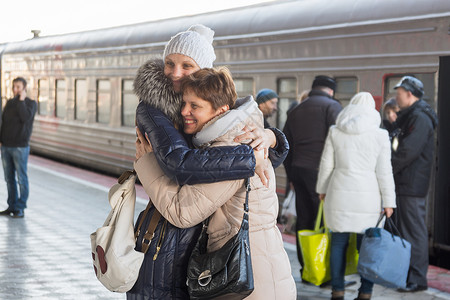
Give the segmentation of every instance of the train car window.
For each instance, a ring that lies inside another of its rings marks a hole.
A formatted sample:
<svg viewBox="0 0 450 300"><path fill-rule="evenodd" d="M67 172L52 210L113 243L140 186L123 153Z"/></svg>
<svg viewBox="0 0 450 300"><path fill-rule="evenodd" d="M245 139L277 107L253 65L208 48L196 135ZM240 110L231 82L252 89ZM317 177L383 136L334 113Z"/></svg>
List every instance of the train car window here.
<svg viewBox="0 0 450 300"><path fill-rule="evenodd" d="M84 79L77 79L75 82L75 119L78 120L83 120L83 121L87 120L87 116L88 108L87 106L88 102L88 98L87 81Z"/></svg>
<svg viewBox="0 0 450 300"><path fill-rule="evenodd" d="M253 95L254 93L254 82L252 78L235 78L234 81L236 90L238 97L245 97L249 95Z"/></svg>
<svg viewBox="0 0 450 300"><path fill-rule="evenodd" d="M290 108L297 103L297 78L285 78L278 80L278 93L279 97L277 115L278 120L277 125L278 128L283 129L287 118L287 113Z"/></svg>
<svg viewBox="0 0 450 300"><path fill-rule="evenodd" d="M402 77L407 75L415 77L422 81L424 85L424 93L423 100L427 101L430 105L435 111L437 110L436 95L435 93L436 89L436 84L435 73L415 73L411 74L398 74L390 76L385 76L385 80L384 101L386 101L391 98L395 98L396 92L394 88L401 79Z"/></svg>
<svg viewBox="0 0 450 300"><path fill-rule="evenodd" d="M111 104L111 84L109 80L98 80L97 83L97 122L107 124L110 122Z"/></svg>
<svg viewBox="0 0 450 300"><path fill-rule="evenodd" d="M122 125L131 127L135 126L135 114L137 105L139 101L138 97L134 94L133 89L133 80L129 79L122 80Z"/></svg>
<svg viewBox="0 0 450 300"><path fill-rule="evenodd" d="M335 98L339 100L341 103L343 107L344 107L349 104L351 98L357 93L358 93L358 79L355 77L337 77L335 78L337 86L335 94Z"/></svg>
<svg viewBox="0 0 450 300"><path fill-rule="evenodd" d="M40 79L38 82L38 111L39 115L49 115L49 111L48 107L49 101L49 80L47 79Z"/></svg>
<svg viewBox="0 0 450 300"><path fill-rule="evenodd" d="M66 116L66 106L67 100L66 85L66 81L63 79L59 79L54 83L56 83L55 104L56 110L56 116L60 118L65 118Z"/></svg>

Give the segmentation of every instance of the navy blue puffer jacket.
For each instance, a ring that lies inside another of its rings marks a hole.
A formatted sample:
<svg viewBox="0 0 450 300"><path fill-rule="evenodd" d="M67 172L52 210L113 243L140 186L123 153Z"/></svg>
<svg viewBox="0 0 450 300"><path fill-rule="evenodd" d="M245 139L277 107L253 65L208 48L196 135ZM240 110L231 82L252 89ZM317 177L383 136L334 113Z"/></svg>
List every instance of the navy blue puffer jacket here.
<svg viewBox="0 0 450 300"><path fill-rule="evenodd" d="M127 294L127 300L154 300L189 299L186 285L187 269L187 264L191 253L201 231L201 224L191 228L181 229L174 226L161 217L158 225L155 231L155 236L151 242L143 263L141 267L138 279L133 287ZM142 225L136 246L136 251L141 251L142 240L155 208L151 207ZM142 216L142 212L137 221L138 225ZM162 246L158 252L157 246Z"/></svg>

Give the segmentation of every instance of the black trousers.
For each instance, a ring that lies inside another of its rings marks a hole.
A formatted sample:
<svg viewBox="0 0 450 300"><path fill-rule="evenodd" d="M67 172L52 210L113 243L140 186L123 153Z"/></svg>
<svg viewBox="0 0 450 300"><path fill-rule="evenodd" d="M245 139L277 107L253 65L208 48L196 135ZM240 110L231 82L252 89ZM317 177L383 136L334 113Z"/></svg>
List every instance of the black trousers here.
<svg viewBox="0 0 450 300"><path fill-rule="evenodd" d="M395 214L395 219L396 225L402 236L404 238L411 243L411 251L410 270L409 268L407 283L414 283L421 286L427 286L427 279L426 277L429 263L428 258L428 235L426 223L426 197L397 196L397 208Z"/></svg>
<svg viewBox="0 0 450 300"><path fill-rule="evenodd" d="M318 195L315 191L318 174L318 170L296 167L292 167L292 178L291 178L296 194L296 212L297 214L296 231L307 229L314 229L314 225L318 210L319 202L320 201ZM296 234L297 246L297 256L302 268L304 264L298 239L298 234Z"/></svg>

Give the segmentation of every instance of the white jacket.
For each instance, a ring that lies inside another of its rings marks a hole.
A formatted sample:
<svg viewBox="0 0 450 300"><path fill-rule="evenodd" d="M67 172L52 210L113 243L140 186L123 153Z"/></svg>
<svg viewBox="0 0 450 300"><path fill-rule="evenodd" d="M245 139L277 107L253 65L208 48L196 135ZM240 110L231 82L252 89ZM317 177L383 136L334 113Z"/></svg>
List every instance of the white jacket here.
<svg viewBox="0 0 450 300"><path fill-rule="evenodd" d="M316 189L317 193L326 194L324 208L326 225L334 232L350 232L363 233L367 228L375 226L383 206L395 208L395 186L392 172L390 143L387 130L379 128L380 122L380 115L375 109L375 104L371 95L365 92L361 92L354 96L348 106L339 114L335 125L330 128L322 155Z"/></svg>

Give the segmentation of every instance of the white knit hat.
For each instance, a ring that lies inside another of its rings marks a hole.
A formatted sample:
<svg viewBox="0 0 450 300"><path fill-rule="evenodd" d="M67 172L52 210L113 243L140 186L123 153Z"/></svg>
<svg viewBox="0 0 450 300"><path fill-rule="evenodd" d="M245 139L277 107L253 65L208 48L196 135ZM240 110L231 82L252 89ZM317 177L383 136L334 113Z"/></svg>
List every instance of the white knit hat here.
<svg viewBox="0 0 450 300"><path fill-rule="evenodd" d="M164 49L163 60L169 55L175 53L185 55L193 59L198 64L200 68L213 68L213 63L216 58L212 44L214 35L214 31L203 25L197 24L191 26L187 31L181 32L172 37Z"/></svg>

